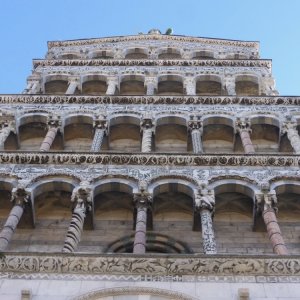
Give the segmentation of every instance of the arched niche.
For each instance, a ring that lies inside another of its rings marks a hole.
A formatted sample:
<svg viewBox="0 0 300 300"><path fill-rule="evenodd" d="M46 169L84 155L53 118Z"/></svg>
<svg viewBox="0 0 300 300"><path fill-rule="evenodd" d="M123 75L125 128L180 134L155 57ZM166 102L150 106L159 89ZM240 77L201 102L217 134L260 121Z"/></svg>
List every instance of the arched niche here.
<svg viewBox="0 0 300 300"><path fill-rule="evenodd" d="M89 58L94 59L113 59L113 55L114 56L112 51L106 50L96 50L89 54Z"/></svg>
<svg viewBox="0 0 300 300"><path fill-rule="evenodd" d="M259 84L258 79L256 76L248 75L238 75L240 76L236 76L235 84L235 88L237 96L258 96L259 94Z"/></svg>
<svg viewBox="0 0 300 300"><path fill-rule="evenodd" d="M55 94L53 95L65 94L68 88L68 77L65 75L51 75L47 77L46 77L45 81L44 90L45 94Z"/></svg>
<svg viewBox="0 0 300 300"><path fill-rule="evenodd" d="M141 95L145 94L144 79L144 77L139 75L126 75L128 76L124 76L121 78L120 89L120 95Z"/></svg>
<svg viewBox="0 0 300 300"><path fill-rule="evenodd" d="M202 59L214 59L215 57L214 58L214 53L213 51L205 50L200 50L195 52L194 52L192 56L192 59L197 59L201 60Z"/></svg>
<svg viewBox="0 0 300 300"><path fill-rule="evenodd" d="M105 95L107 90L107 85L106 78L105 76L97 75L88 75L84 77L83 76L82 85L82 94L93 95Z"/></svg>
<svg viewBox="0 0 300 300"><path fill-rule="evenodd" d="M180 50L175 48L165 48L160 50L158 55L158 59L180 59L181 57Z"/></svg>
<svg viewBox="0 0 300 300"><path fill-rule="evenodd" d="M209 95L214 96L214 95L218 96L222 95L222 85L220 77L212 75L205 75L197 77L196 82L196 94L199 95Z"/></svg>
<svg viewBox="0 0 300 300"><path fill-rule="evenodd" d="M183 81L182 77L175 75L165 75L158 78L158 86L157 95L183 95L184 93L183 85Z"/></svg>
<svg viewBox="0 0 300 300"><path fill-rule="evenodd" d="M146 59L148 58L148 54L146 49L140 48L132 48L127 50L125 55L125 59Z"/></svg>

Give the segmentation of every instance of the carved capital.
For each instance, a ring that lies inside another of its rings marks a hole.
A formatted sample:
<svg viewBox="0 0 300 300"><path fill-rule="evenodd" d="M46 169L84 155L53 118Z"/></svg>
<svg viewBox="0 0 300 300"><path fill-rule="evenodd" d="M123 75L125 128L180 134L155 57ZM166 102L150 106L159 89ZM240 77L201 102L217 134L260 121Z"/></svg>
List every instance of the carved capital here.
<svg viewBox="0 0 300 300"><path fill-rule="evenodd" d="M269 188L269 184L267 183L262 183L261 186L261 192L255 194L255 207L257 212L262 212L267 209L273 209L277 212L278 211L277 204L277 198L276 193L274 190L270 190Z"/></svg>
<svg viewBox="0 0 300 300"><path fill-rule="evenodd" d="M133 198L134 205L138 208L139 207L143 207L150 208L152 204L152 196L148 191L148 185L146 181L140 181L139 184L139 191L136 193L134 193Z"/></svg>
<svg viewBox="0 0 300 300"><path fill-rule="evenodd" d="M158 81L157 77L145 77L145 79L144 83L146 86L149 85L155 85L153 86L157 87Z"/></svg>
<svg viewBox="0 0 300 300"><path fill-rule="evenodd" d="M236 121L235 126L236 124L236 129L238 132L242 131L246 131L250 133L252 132L251 127L250 120L247 118L237 118Z"/></svg>
<svg viewBox="0 0 300 300"><path fill-rule="evenodd" d="M30 202L30 200L31 192L22 185L21 184L16 187L12 189L11 202L13 202L14 205L24 206Z"/></svg>
<svg viewBox="0 0 300 300"><path fill-rule="evenodd" d="M61 125L61 120L60 116L55 114L56 115L49 115L47 121L48 128L59 128Z"/></svg>
<svg viewBox="0 0 300 300"><path fill-rule="evenodd" d="M282 124L282 129L281 133L283 134L288 132L292 130L296 130L297 128L297 122L293 120L288 120Z"/></svg>
<svg viewBox="0 0 300 300"><path fill-rule="evenodd" d="M71 200L73 204L73 209L78 208L87 209L85 210L90 211L92 207L93 199L92 188L89 183L90 182L84 181L80 183L80 185L75 188L74 189L72 193Z"/></svg>
<svg viewBox="0 0 300 300"><path fill-rule="evenodd" d="M15 121L3 120L1 121L0 122L0 132L5 131L13 132L16 133L16 130Z"/></svg>
<svg viewBox="0 0 300 300"><path fill-rule="evenodd" d="M203 127L203 123L201 119L201 116L197 115L192 115L191 114L190 119L188 122L188 128L190 131L194 130L198 130L202 131Z"/></svg>
<svg viewBox="0 0 300 300"><path fill-rule="evenodd" d="M107 131L108 126L106 116L100 115L101 116L97 116L94 120L93 123L93 127L95 128L102 129L106 131Z"/></svg>
<svg viewBox="0 0 300 300"><path fill-rule="evenodd" d="M195 209L197 210L206 209L212 212L214 211L215 205L215 199L214 190L210 189L206 189L208 188L205 186L203 186L202 188L195 193L194 199Z"/></svg>
<svg viewBox="0 0 300 300"><path fill-rule="evenodd" d="M155 124L153 119L151 115L145 115L141 121L140 124L141 130L149 129L153 129L154 132L154 130Z"/></svg>

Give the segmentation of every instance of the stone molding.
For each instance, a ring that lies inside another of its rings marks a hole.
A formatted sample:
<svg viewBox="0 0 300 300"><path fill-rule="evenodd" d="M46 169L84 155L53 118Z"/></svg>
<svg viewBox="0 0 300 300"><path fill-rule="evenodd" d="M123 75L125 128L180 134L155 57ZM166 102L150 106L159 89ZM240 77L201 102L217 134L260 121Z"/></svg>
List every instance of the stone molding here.
<svg viewBox="0 0 300 300"><path fill-rule="evenodd" d="M217 59L209 60L211 59L203 60L187 60L183 59L177 60L176 59L164 60L156 59L158 60L138 59L53 59L49 60L45 59L34 59L33 62L33 68L51 66L136 66L134 67L143 66L199 66L222 67L265 67L271 70L272 66L272 60L266 59L255 60L251 59L239 60Z"/></svg>
<svg viewBox="0 0 300 300"><path fill-rule="evenodd" d="M76 256L72 255L57 253L58 254L36 253L18 253L6 252L0 260L0 272L35 273L83 274L98 275L96 274L133 275L144 275L148 274L163 275L209 275L218 276L222 275L226 276L233 275L270 276L282 276L286 275L295 276L300 276L300 256L283 256L279 257L271 256L251 256L215 255L211 256L199 255L174 255L170 254L166 255L149 255L147 254L138 256L130 254L103 254L99 256L98 254L84 254L76 253Z"/></svg>
<svg viewBox="0 0 300 300"><path fill-rule="evenodd" d="M256 105L260 106L265 105L281 105L285 106L296 105L296 106L300 105L300 96L258 96L248 97L240 96L242 97L232 96L105 96L63 95L43 95L7 94L2 94L0 97L0 104L18 104L22 103L31 104L107 104L105 105L112 104L154 104L158 105L163 104L176 104L195 105L199 104L212 105L245 105L249 106Z"/></svg>

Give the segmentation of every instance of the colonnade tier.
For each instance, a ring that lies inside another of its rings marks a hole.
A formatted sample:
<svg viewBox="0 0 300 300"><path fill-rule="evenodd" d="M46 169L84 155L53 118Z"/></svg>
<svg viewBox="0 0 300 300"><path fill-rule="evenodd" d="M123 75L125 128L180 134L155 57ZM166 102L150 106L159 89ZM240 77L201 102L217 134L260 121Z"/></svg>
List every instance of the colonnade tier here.
<svg viewBox="0 0 300 300"><path fill-rule="evenodd" d="M194 76L185 76L178 74L165 74L146 76L142 74L122 75L118 76L101 74L89 74L78 76L74 75L54 74L33 76L28 79L28 84L24 92L26 94L61 94L76 95L80 94L85 95L178 95L204 95L211 96L215 95L219 96L226 95L248 96L271 95L276 95L277 93L274 89L274 81L272 77L265 76L261 77L254 73L248 72L239 74L222 76L215 74L206 74Z"/></svg>
<svg viewBox="0 0 300 300"><path fill-rule="evenodd" d="M108 48L96 49L88 51L68 51L64 50L59 53L55 53L50 50L47 55L47 59L117 59L189 59L196 59L200 60L205 59L258 59L258 55L256 52L248 53L243 53L223 51L214 51L210 49L204 49L202 48L190 50L183 50L182 48L170 47L165 47L153 49L153 46L151 49L133 45L127 48L119 49L112 49Z"/></svg>
<svg viewBox="0 0 300 300"><path fill-rule="evenodd" d="M267 152L271 153L282 152L300 154L299 123L300 119L287 117L285 122L271 115L256 115L245 117L238 117L225 115L180 115L160 114L154 118L149 114L142 115L137 113L102 115L98 115L74 113L65 116L53 115L46 113L25 113L12 121L2 121L0 129L0 150L33 150L47 151L51 150L60 151L89 151L93 152L106 151L147 152L172 152L219 153L223 152L252 154L256 152L261 153Z"/></svg>
<svg viewBox="0 0 300 300"><path fill-rule="evenodd" d="M202 231L204 254L216 254L216 240L214 234L212 216L228 210L236 210L253 218L253 230L261 230L260 224L264 223L275 254L288 254L276 215L278 208L284 212L287 210L289 200L293 205L293 210L300 210L300 203L295 207L295 199L299 199L300 189L300 179L284 179L280 178L259 184L255 184L239 179L211 179L202 183L190 178L167 176L141 181L128 177L122 177L114 176L95 179L91 182L81 181L73 177L45 176L45 175L33 180L25 186L16 179L0 179L0 198L3 208L7 213L9 201L13 202L13 207L0 234L0 247L3 251L8 245L19 222L23 217L24 213L31 216L31 222L33 226L40 214L46 214L43 205L47 206L47 213L57 213L61 206L72 206L73 215L63 248L63 252L74 252L78 245L84 224L88 222L93 229L94 214L100 209L104 194L107 199L107 193L120 193L128 197L121 196L123 200L111 198L113 208L119 206L134 212L135 235L133 248L136 253L144 253L146 248L146 233L155 223L155 215L167 207L189 214L193 223L193 229ZM63 193L60 200L65 203L58 205L56 200L52 203L45 203L46 193ZM109 206L105 205L105 211L110 210ZM178 195L178 203L174 195Z"/></svg>

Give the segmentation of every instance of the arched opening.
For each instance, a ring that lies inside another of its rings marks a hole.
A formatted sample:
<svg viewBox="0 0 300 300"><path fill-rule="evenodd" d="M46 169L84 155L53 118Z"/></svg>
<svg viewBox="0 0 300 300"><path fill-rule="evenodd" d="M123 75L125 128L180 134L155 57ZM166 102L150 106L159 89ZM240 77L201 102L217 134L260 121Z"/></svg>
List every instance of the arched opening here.
<svg viewBox="0 0 300 300"><path fill-rule="evenodd" d="M235 254L257 254L272 253L272 252L266 232L253 232L254 189L246 183L238 180L222 180L214 184L215 198L216 203L215 205L214 226L218 250L218 253ZM254 243L256 247L252 247Z"/></svg>
<svg viewBox="0 0 300 300"><path fill-rule="evenodd" d="M144 77L143 76L135 75L129 75L123 77L120 84L120 95L141 95L145 94L144 79Z"/></svg>
<svg viewBox="0 0 300 300"><path fill-rule="evenodd" d="M50 76L47 78L46 79L44 88L45 94L55 94L53 95L65 94L68 88L68 77L63 75L53 75L55 76Z"/></svg>
<svg viewBox="0 0 300 300"><path fill-rule="evenodd" d="M252 128L251 139L253 144L256 152L268 152L272 153L280 151L279 150L280 131L279 127L280 125L278 120L274 118L270 117L262 116L256 116L251 119L251 130Z"/></svg>
<svg viewBox="0 0 300 300"><path fill-rule="evenodd" d="M222 87L221 80L219 77L211 75L206 75L204 76L200 76L197 78L196 85L196 94L199 95L222 95Z"/></svg>
<svg viewBox="0 0 300 300"><path fill-rule="evenodd" d="M71 53L65 53L61 55L60 54L60 59L79 59L80 57L80 55L79 54Z"/></svg>
<svg viewBox="0 0 300 300"><path fill-rule="evenodd" d="M209 153L222 153L226 152L229 153L234 151L235 138L234 131L234 127L233 120L229 118L220 116L216 116L212 117L209 117L203 120L203 135L202 133L203 148L204 152Z"/></svg>
<svg viewBox="0 0 300 300"><path fill-rule="evenodd" d="M106 79L104 76L96 75L89 75L83 78L82 89L82 94L93 95L105 95L107 90L107 86Z"/></svg>
<svg viewBox="0 0 300 300"><path fill-rule="evenodd" d="M187 131L186 120L183 118L172 116L168 116L157 119L157 123L155 135L155 152L169 152L184 153L188 151L192 151L192 147L191 140L190 136L187 135Z"/></svg>
<svg viewBox="0 0 300 300"><path fill-rule="evenodd" d="M249 75L241 75L243 76L238 76L236 77L235 86L236 94L239 96L258 96L259 94L259 86L257 77Z"/></svg>
<svg viewBox="0 0 300 300"><path fill-rule="evenodd" d="M71 179L61 178L53 178L49 177L32 185L33 191L33 200L34 204L36 221L35 224L35 229L28 231L27 234L26 242L24 242L27 247L27 251L40 252L60 252L63 246L66 234L72 217L71 204L71 195L75 185L79 183Z"/></svg>
<svg viewBox="0 0 300 300"><path fill-rule="evenodd" d="M27 151L38 151L48 131L47 120L47 115L42 115L34 114L32 115L27 115L22 117L19 122L18 134L19 144L19 149ZM59 150L63 149L62 138L61 134L58 132L51 146L51 150Z"/></svg>
<svg viewBox="0 0 300 300"><path fill-rule="evenodd" d="M123 115L125 116L119 116L115 117L110 120L109 139L109 151L135 152L139 152L141 146L140 123L140 119L135 116L129 116ZM105 149L105 146L102 148Z"/></svg>
<svg viewBox="0 0 300 300"><path fill-rule="evenodd" d="M0 228L3 228L3 226L5 223L9 215L10 211L12 207L11 198L11 192L16 182L15 183L8 179L9 180L1 178L0 179Z"/></svg>
<svg viewBox="0 0 300 300"><path fill-rule="evenodd" d="M193 207L193 202L194 192L191 183L186 182L183 180L170 179L155 182L149 187L150 191L153 191L153 206L152 210L153 218L153 231L170 237L184 244L186 249L192 249L196 252L202 252L201 239L198 232L193 232L193 220L194 216ZM167 245L166 245L160 249L153 246L151 250L151 243L148 246L149 251L156 252L171 253L176 251ZM192 252L192 250L186 250L187 252Z"/></svg>
<svg viewBox="0 0 300 300"><path fill-rule="evenodd" d="M125 54L125 59L147 59L148 57L147 51L146 49L138 48L131 48L133 49L128 49L126 55Z"/></svg>
<svg viewBox="0 0 300 300"><path fill-rule="evenodd" d="M197 51L194 53L193 54L192 59L200 59L198 60L205 59L214 59L214 52L206 50L200 50L202 51Z"/></svg>
<svg viewBox="0 0 300 300"><path fill-rule="evenodd" d="M248 56L244 54L240 53L231 53L226 55L226 59L248 59Z"/></svg>
<svg viewBox="0 0 300 300"><path fill-rule="evenodd" d="M166 48L161 50L160 50L158 55L158 59L180 59L181 57L180 51L178 49L172 48Z"/></svg>
<svg viewBox="0 0 300 300"><path fill-rule="evenodd" d="M78 151L86 151L86 152L90 151L93 139L94 134L93 123L93 117L88 115L74 115L66 118L64 124L64 147L65 151L71 151L69 152Z"/></svg>
<svg viewBox="0 0 300 300"><path fill-rule="evenodd" d="M91 59L113 59L113 52L111 51L104 50L102 51L96 51L91 53L90 56Z"/></svg>
<svg viewBox="0 0 300 300"><path fill-rule="evenodd" d="M158 82L158 90L157 95L183 95L184 93L183 86L183 82L182 77L174 75L167 75L159 77Z"/></svg>
<svg viewBox="0 0 300 300"><path fill-rule="evenodd" d="M299 226L300 204L300 181L282 180L273 184L277 197L277 205L278 209L277 218L283 237L289 252L289 254L300 254L299 236L300 232Z"/></svg>

